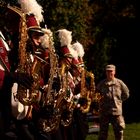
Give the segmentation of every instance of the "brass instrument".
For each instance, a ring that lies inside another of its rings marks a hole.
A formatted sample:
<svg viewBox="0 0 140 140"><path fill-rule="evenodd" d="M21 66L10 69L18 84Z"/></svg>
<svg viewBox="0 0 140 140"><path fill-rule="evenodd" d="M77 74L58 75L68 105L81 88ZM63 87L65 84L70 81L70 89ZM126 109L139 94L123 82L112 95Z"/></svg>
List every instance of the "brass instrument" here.
<svg viewBox="0 0 140 140"><path fill-rule="evenodd" d="M101 101L102 97L100 93L98 92L96 92L95 87L94 76L90 71L89 74L91 78L90 90L91 96L91 101L93 104L93 114L98 115L99 115L99 102Z"/></svg>
<svg viewBox="0 0 140 140"><path fill-rule="evenodd" d="M80 106L80 111L81 109L82 113L86 113L89 112L91 103L93 99L93 96L95 92L95 88L94 75L92 72L89 72L84 69L82 70L81 79L81 87L80 98L85 98L87 101L87 103L83 105ZM91 80L90 81L90 87L87 87L86 84L86 79L87 75Z"/></svg>
<svg viewBox="0 0 140 140"><path fill-rule="evenodd" d="M65 127L69 126L72 122L73 118L73 114L74 110L77 105L78 101L78 99L76 100L74 96L75 95L73 95L70 102L66 102L66 106L64 111L63 109L63 112L61 120L61 124Z"/></svg>
<svg viewBox="0 0 140 140"><path fill-rule="evenodd" d="M51 43L49 48L50 52L50 63L51 67L50 72L50 77L48 83L48 85L46 89L46 93L44 97L42 98L43 100L42 109L43 107L46 111L47 112L51 112L51 115L47 116L43 116L40 118L39 119L39 127L43 132L47 133L51 133L55 132L58 128L60 124L60 123L64 126L68 126L72 122L73 112L74 107L70 105L72 101L68 102L69 98L69 94L70 90L68 79L68 71L69 67L66 63L62 63L62 65L60 66L58 66L58 62L57 57L55 53L53 45L51 39L50 43ZM54 76L58 76L60 79L60 89L58 93L55 93L52 88L52 87ZM65 115L66 113L66 117Z"/></svg>
<svg viewBox="0 0 140 140"><path fill-rule="evenodd" d="M88 72L87 70L87 75L89 76L91 80L90 83L90 87L89 88L91 101L95 100L94 99L95 91L95 87L94 74L92 72Z"/></svg>
<svg viewBox="0 0 140 140"><path fill-rule="evenodd" d="M31 62L30 57L30 56L27 52L27 56L30 58L26 59L28 64L30 61L30 64L26 65L27 66L28 66L26 70L27 70L26 72L33 77L33 81L34 81L30 89L27 89L21 85L18 87L17 96L16 96L19 101L24 105L30 106L31 105L34 103L38 102L38 98L40 93L39 88L40 90L40 85L41 71L41 67L44 62L45 64L45 61L37 56L34 56L34 60L35 61ZM19 69L18 70L19 72Z"/></svg>
<svg viewBox="0 0 140 140"><path fill-rule="evenodd" d="M63 73L61 74L63 78L63 84L65 92L65 96L64 97L66 101L62 114L61 120L61 124L65 127L69 126L71 124L73 117L73 111L76 106L75 103L74 96L71 90L73 89L70 88L70 84L68 79L71 77L69 77L70 75L69 70L69 66L67 66L64 62L62 65L62 69Z"/></svg>
<svg viewBox="0 0 140 140"><path fill-rule="evenodd" d="M55 55L55 50L53 44L52 36L49 36L49 48L48 46L50 57L50 75L47 86L46 87L44 90L45 90L45 93L42 98L41 103L41 108L47 112L51 112L51 114L47 116L40 116L38 123L39 129L44 132L47 133L52 133L56 131L58 129L60 122L63 106L65 102L64 97L65 92L63 87L62 86L62 80L60 75L60 71L58 67L58 59L56 53ZM52 87L55 77L56 79L57 77L60 81L61 82L57 84L60 84L60 89L57 94Z"/></svg>
<svg viewBox="0 0 140 140"><path fill-rule="evenodd" d="M21 11L22 10L17 7L11 6L8 5L8 8L14 11L19 14L20 18L19 31L19 40L20 38L18 51L19 57L19 62L18 67L16 71L22 73L26 73L31 76L32 76L34 81L32 86L31 89L27 89L27 88L20 84L18 86L16 97L20 103L21 102L23 105L27 106L29 106L31 105L39 99L37 99L39 92L39 88L40 82L39 84L40 75L40 71L43 60L38 57L34 55L34 56L30 54L30 53L26 51L26 45L28 38L27 28L26 21L26 14ZM32 57L34 57L34 60L32 60Z"/></svg>

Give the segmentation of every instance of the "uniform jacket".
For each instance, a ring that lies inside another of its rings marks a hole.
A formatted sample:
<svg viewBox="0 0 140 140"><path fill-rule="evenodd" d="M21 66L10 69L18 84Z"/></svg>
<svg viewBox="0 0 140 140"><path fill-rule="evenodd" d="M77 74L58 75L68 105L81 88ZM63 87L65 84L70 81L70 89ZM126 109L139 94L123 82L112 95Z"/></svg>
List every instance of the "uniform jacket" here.
<svg viewBox="0 0 140 140"><path fill-rule="evenodd" d="M9 71L10 67L9 61L8 58L8 53L9 49L8 51L8 46L4 39L3 35L2 34L0 30L0 90L3 85L4 78L5 74L5 71Z"/></svg>
<svg viewBox="0 0 140 140"><path fill-rule="evenodd" d="M104 80L100 82L97 86L97 90L102 96L102 98L100 104L100 113L103 114L121 115L122 115L122 102L126 100L129 96L129 90L128 88L123 81L117 78L116 78L113 80L108 82L107 79Z"/></svg>

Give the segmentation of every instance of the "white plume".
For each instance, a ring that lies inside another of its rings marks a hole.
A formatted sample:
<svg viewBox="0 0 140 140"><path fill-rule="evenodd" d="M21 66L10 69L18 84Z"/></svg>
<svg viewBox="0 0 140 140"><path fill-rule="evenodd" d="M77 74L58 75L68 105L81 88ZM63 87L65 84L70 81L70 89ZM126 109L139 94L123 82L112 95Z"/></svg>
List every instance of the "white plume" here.
<svg viewBox="0 0 140 140"><path fill-rule="evenodd" d="M18 2L21 6L22 11L26 14L34 14L35 17L38 23L42 22L44 20L43 17L42 13L44 12L42 6L38 4L36 0L18 0Z"/></svg>
<svg viewBox="0 0 140 140"><path fill-rule="evenodd" d="M46 34L40 37L41 39L41 46L44 48L48 48L49 46L49 36Z"/></svg>
<svg viewBox="0 0 140 140"><path fill-rule="evenodd" d="M58 30L59 34L58 35L60 40L61 46L67 46L71 44L72 40L72 32L65 29L62 29Z"/></svg>
<svg viewBox="0 0 140 140"><path fill-rule="evenodd" d="M73 49L77 51L79 57L83 57L85 53L84 50L83 45L77 41L77 42L72 45Z"/></svg>
<svg viewBox="0 0 140 140"><path fill-rule="evenodd" d="M41 29L43 30L45 34L41 37L41 44L43 47L44 48L49 48L50 46L50 40L52 44L53 42L54 44L53 39L53 34L51 30L46 28Z"/></svg>
<svg viewBox="0 0 140 140"><path fill-rule="evenodd" d="M77 51L72 48L70 44L68 47L68 48L70 52L70 53L74 58L78 59L78 55Z"/></svg>

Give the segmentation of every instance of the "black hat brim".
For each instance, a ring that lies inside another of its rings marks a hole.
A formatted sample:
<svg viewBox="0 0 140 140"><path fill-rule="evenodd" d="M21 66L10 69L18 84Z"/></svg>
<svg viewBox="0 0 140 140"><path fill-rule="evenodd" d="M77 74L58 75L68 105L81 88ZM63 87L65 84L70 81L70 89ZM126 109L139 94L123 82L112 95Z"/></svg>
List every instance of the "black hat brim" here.
<svg viewBox="0 0 140 140"><path fill-rule="evenodd" d="M29 28L28 33L30 34L35 33L40 36L42 36L46 33L40 28Z"/></svg>

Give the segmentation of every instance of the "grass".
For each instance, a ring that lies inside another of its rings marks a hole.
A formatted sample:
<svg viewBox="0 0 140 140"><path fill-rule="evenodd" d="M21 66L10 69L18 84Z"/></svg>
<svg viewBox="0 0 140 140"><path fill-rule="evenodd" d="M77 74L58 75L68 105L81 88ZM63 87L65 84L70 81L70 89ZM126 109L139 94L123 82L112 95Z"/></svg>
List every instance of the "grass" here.
<svg viewBox="0 0 140 140"><path fill-rule="evenodd" d="M124 131L124 140L140 140L140 123L133 123L131 124L126 124L126 127ZM98 134L89 134L86 139L87 140L98 140ZM108 135L109 133L108 140L114 140L114 136L112 128L112 126L110 126L109 131Z"/></svg>

